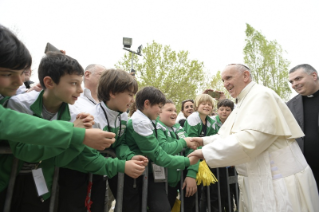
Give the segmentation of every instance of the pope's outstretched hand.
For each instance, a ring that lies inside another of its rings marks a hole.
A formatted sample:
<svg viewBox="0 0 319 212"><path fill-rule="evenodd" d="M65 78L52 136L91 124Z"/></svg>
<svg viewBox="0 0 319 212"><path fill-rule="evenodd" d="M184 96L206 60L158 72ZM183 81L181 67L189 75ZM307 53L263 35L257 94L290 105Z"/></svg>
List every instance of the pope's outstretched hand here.
<svg viewBox="0 0 319 212"><path fill-rule="evenodd" d="M203 146L203 139L200 137L192 137L191 140L192 142L196 142L198 147L201 146Z"/></svg>

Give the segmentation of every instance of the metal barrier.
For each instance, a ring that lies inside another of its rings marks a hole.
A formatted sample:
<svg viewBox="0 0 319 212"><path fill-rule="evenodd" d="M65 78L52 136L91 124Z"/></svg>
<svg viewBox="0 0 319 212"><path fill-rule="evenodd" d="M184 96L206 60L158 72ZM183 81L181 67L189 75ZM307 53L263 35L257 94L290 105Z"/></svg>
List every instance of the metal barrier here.
<svg viewBox="0 0 319 212"><path fill-rule="evenodd" d="M220 182L221 182L220 172L220 168L216 168L217 175L216 177L218 180L217 184L218 198L218 211L221 212L226 212L224 211L230 212L237 211L232 206L234 202L233 196L231 196L230 186L235 183L235 202L234 207L235 205L237 209L238 207L239 200L238 183L238 177L236 171L234 171L234 176L229 176L229 171L228 171L230 167L226 167L228 168L225 168L226 174L226 176L224 180L226 181L227 191L227 192L228 211L227 208L222 208L222 204L221 199L222 201L221 190L221 186ZM212 210L210 202L211 196L210 191L210 187L206 185L207 199L207 210L201 208L200 211L205 211L211 212ZM195 200L198 201L198 199ZM182 209L181 212L183 212ZM205 185L204 188L205 190Z"/></svg>
<svg viewBox="0 0 319 212"><path fill-rule="evenodd" d="M231 195L230 189L230 185L235 184L235 191L236 208L238 208L239 199L238 184L238 178L237 173L238 172L234 171L234 176L229 176L228 168L231 168L227 166L226 171L226 178L223 180L226 180L227 189L228 211L229 212L234 212L233 208L231 208L232 204L231 203L233 199ZM211 196L210 191L210 187L208 186L203 186L203 190L206 189L207 195L206 200L207 198L207 208L204 209L200 208L200 205L198 201L198 192L203 192L198 190L197 189L195 200L195 211L197 212L201 211L200 212L204 211L211 212L212 210L210 202ZM219 212L225 212L226 208L222 208L221 198L221 187L220 182L219 184L221 178L220 175L220 169L216 167L216 177L218 180L217 184L218 202L218 208ZM184 203L184 190L182 189L184 178L183 174L184 176L183 170L179 170L177 171L181 171L180 190L181 210L181 212L185 212ZM185 149L179 155L183 156L185 152Z"/></svg>
<svg viewBox="0 0 319 212"><path fill-rule="evenodd" d="M17 174L18 163L19 161L18 159L14 157L11 171L9 184L8 184L6 196L4 208L3 212L10 212L11 207L11 203L14 189L15 181ZM58 192L58 183L59 169L60 168L56 167L54 173L53 181L52 185L50 201L49 212L54 212L56 208L55 209L56 204L56 200ZM118 182L117 203L118 201L120 207L117 208L116 212L121 212L122 210L123 195L124 181L124 173L118 173ZM9 145L3 144L1 144L0 149L0 154L12 154L12 152ZM113 151L107 150L103 150L105 151L100 151L100 153L105 153L111 156L112 157L116 157L115 153ZM107 183L106 196L106 203L104 206L104 212L108 211L108 206L107 202L108 198L107 192L109 188ZM92 175L90 172L89 177L89 181L92 182L93 173ZM89 196L92 195L90 191Z"/></svg>
<svg viewBox="0 0 319 212"><path fill-rule="evenodd" d="M14 191L15 179L17 175L18 159L14 157L10 179L7 190L6 198L4 208L4 212L10 212L10 210L13 192ZM233 201L233 197L230 196L230 190L229 186L232 184L236 184L235 194L236 205L239 203L239 194L238 189L237 174L235 170L234 176L229 176L228 168L226 168L226 176L228 208L228 212L233 212L231 201ZM123 199L124 181L124 173L118 173L118 178L117 193L116 202L117 202L115 210L117 212L121 212L122 210ZM59 168L56 168L54 174L53 182L52 186L49 212L54 212L56 204L55 204L58 191L58 178ZM148 166L146 166L143 178L142 203L142 212L147 212L148 181ZM183 170L178 170L181 171L180 190L181 212L185 212L184 203L184 190L182 189L184 178ZM220 183L217 183L218 193L218 202L219 212L224 212L225 209L222 209L220 187ZM0 154L12 154L10 147L1 145ZM208 212L211 212L210 197L210 190L208 186L206 187L207 193L207 206ZM202 192L197 190L196 194L195 206L196 212L199 212L198 192ZM106 153L115 158L114 152L110 152L109 150L105 150L100 153ZM106 196L106 203L104 208L104 212L108 210L107 199L108 201L108 195L104 195ZM217 174L216 178L220 181L219 169L217 167ZM168 194L168 182L166 180L165 184L166 192ZM169 170L165 169L166 179L167 179L168 171ZM90 179L92 182L92 174L90 174ZM106 189L109 189L108 185Z"/></svg>

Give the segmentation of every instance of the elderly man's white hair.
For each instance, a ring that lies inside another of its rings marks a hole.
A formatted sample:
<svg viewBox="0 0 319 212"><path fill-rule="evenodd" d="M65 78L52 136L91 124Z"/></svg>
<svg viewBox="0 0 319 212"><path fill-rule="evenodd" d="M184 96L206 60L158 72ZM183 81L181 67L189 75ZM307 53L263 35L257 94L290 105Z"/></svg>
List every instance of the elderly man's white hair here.
<svg viewBox="0 0 319 212"><path fill-rule="evenodd" d="M87 66L85 70L86 71L90 71L88 72L94 73L97 67L101 67L105 69L107 69L103 66L98 64L91 64Z"/></svg>
<svg viewBox="0 0 319 212"><path fill-rule="evenodd" d="M244 71L248 71L250 75L251 80L252 79L252 75L250 70L248 66L242 64L236 63L232 63L234 64L229 64L225 67L230 66L235 66L237 70L242 72L243 73Z"/></svg>
<svg viewBox="0 0 319 212"><path fill-rule="evenodd" d="M91 64L87 66L85 70L86 71L88 71L92 74L95 72L98 67L100 67L106 70L107 69L103 66L98 64ZM83 82L85 82L85 74L83 77Z"/></svg>

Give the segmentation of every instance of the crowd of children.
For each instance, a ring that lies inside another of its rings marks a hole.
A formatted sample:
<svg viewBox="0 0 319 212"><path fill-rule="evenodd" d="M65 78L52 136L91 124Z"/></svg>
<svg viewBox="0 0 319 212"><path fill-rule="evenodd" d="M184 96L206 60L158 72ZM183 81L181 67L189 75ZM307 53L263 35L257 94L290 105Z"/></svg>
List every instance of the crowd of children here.
<svg viewBox="0 0 319 212"><path fill-rule="evenodd" d="M3 211L14 157L20 159L12 198L11 211L49 211L51 190L55 168L60 167L59 179L58 212L86 211L88 207L93 211L100 211L103 207L106 184L102 175L107 175L109 185L115 197L117 193L117 173L125 173L122 211L141 211L143 174L146 168L149 177L147 203L150 212L168 212L172 209L180 186L181 174L185 177L182 182L185 211L193 211L195 204L195 192L201 199L202 187L196 185L196 175L198 171L199 160L195 157L186 156L199 146L192 138L217 134L220 127L232 111L234 106L230 100L225 99L218 103L218 116L211 117L214 99L207 94L200 94L193 100L183 101L182 109L187 119L180 124L177 119L175 103L168 100L160 90L154 87L145 87L139 90L136 80L127 72L117 69L106 69L100 77L97 92L98 102L92 101L92 105L80 105L77 100L83 91L81 84L83 79L84 71L78 61L71 57L61 53L49 52L42 58L38 70L38 77L43 90L40 92L34 91L16 95L16 91L24 81L24 72L30 70L32 60L29 51L7 28L0 25L0 145L10 145L13 154L0 154L0 212ZM93 182L92 193L93 202L87 203L87 188L91 186L88 179L88 173L95 174ZM102 155L98 150L107 149L115 153L115 158L108 155ZM128 118L127 110L135 103L136 111ZM165 186L165 179L168 183L168 190ZM168 171L167 180L164 173Z"/></svg>

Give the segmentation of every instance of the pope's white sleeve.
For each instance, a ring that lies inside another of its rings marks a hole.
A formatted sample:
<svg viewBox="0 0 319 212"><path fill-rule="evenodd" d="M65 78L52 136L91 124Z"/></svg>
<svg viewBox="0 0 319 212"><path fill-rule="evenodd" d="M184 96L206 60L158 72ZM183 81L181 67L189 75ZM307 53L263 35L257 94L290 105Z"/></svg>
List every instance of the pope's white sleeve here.
<svg viewBox="0 0 319 212"><path fill-rule="evenodd" d="M210 143L214 142L216 140L220 139L220 135L216 134L211 136L202 137L203 141L203 145L208 145Z"/></svg>
<svg viewBox="0 0 319 212"><path fill-rule="evenodd" d="M224 139L219 138L210 143L206 145L202 148L203 155L207 163L211 168L231 166L240 164L248 162L252 158L257 156L268 148L277 138L277 136L267 134L256 131L250 130L242 131L231 135Z"/></svg>

